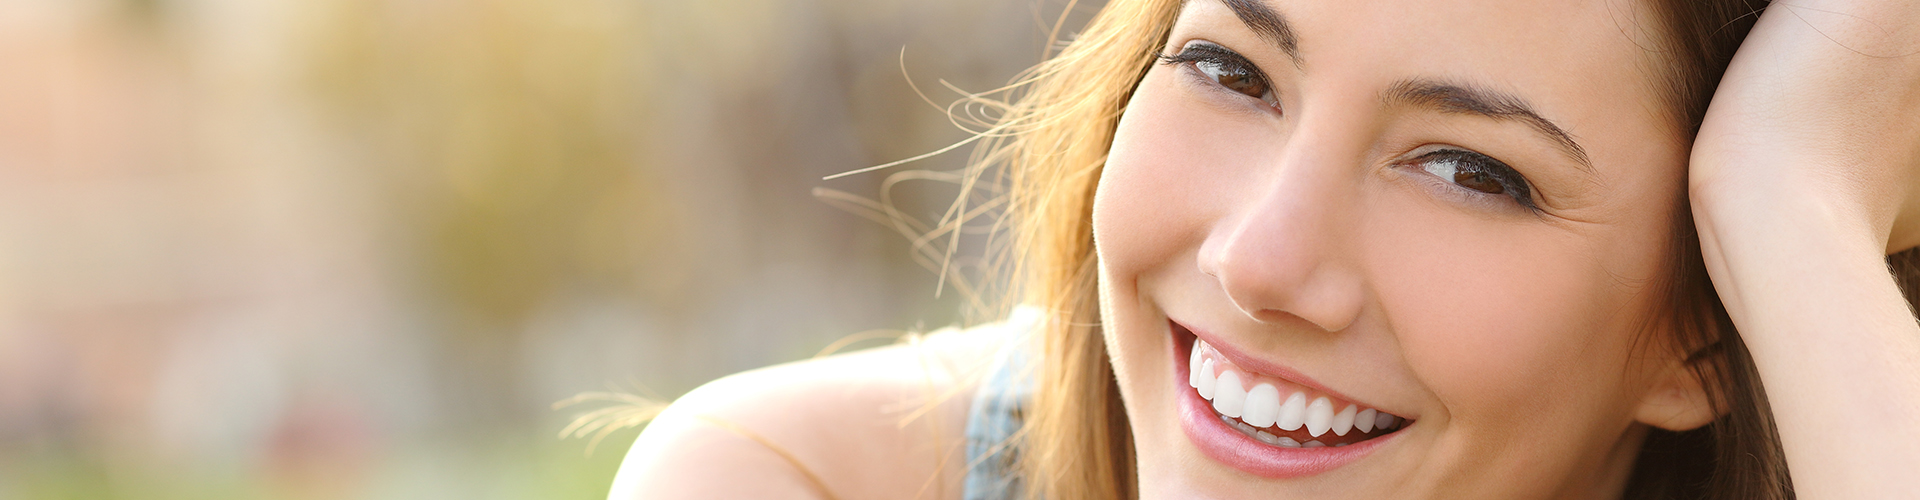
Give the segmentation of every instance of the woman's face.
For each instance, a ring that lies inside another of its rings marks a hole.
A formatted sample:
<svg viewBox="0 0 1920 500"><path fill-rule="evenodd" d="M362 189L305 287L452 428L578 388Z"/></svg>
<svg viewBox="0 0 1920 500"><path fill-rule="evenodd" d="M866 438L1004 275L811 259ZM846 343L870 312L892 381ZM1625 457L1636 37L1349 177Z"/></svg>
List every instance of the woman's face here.
<svg viewBox="0 0 1920 500"><path fill-rule="evenodd" d="M1647 425L1676 429L1700 426L1713 416L1676 357L1646 343L1664 338L1651 312L1659 299L1684 177L1685 141L1670 120L1649 58L1655 26L1643 6L1609 2L1188 0L1162 54L1140 83L1119 124L1093 207L1107 339L1134 434L1142 492L1147 498L1328 496L1394 498L1465 495L1484 498L1618 496Z"/></svg>

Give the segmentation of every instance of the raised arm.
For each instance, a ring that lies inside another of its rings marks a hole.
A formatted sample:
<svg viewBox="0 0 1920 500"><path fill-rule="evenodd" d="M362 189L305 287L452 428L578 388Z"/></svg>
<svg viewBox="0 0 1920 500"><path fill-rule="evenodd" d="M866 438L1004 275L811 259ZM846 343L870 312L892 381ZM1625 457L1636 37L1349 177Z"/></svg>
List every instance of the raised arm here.
<svg viewBox="0 0 1920 500"><path fill-rule="evenodd" d="M1920 498L1913 474L1920 469L1920 327L1884 263L1884 255L1920 244L1920 89L1920 3L1907 0L1842 1L1797 0L1770 5L1733 60L1709 109L1692 154L1691 198L1708 268L1719 293L1754 358L1769 397L1799 499Z"/></svg>

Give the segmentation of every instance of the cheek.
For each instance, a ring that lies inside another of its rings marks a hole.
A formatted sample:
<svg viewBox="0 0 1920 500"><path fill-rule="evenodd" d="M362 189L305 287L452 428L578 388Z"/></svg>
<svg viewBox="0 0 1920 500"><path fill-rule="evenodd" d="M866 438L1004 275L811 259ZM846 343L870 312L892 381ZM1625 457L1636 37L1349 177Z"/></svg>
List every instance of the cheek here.
<svg viewBox="0 0 1920 500"><path fill-rule="evenodd" d="M1259 166L1253 159L1272 156L1257 145L1277 143L1259 123L1246 123L1217 113L1196 101L1193 91L1178 84L1177 69L1157 65L1143 80L1117 126L1113 143L1096 191L1092 215L1096 248L1109 277L1130 280L1171 262L1193 262L1179 257L1196 249L1213 221L1221 220L1251 184L1248 176L1257 175Z"/></svg>
<svg viewBox="0 0 1920 500"><path fill-rule="evenodd" d="M1176 275L1195 266L1194 253L1231 195L1228 190L1241 170L1229 167L1228 159L1245 153L1235 148L1253 141L1224 138L1221 119L1195 107L1186 92L1174 85L1176 75L1165 66L1156 66L1139 85L1119 123L1095 192L1092 215L1095 246L1100 266L1100 296L1110 356L1124 397L1158 399L1159 384L1140 384L1133 375L1163 370L1164 328L1157 306L1148 302L1143 288L1151 289L1157 277ZM1148 429L1173 417L1155 418L1134 415ZM1139 406L1129 406L1129 413L1142 411Z"/></svg>
<svg viewBox="0 0 1920 500"><path fill-rule="evenodd" d="M1136 93L1116 128L1114 139L1095 194L1092 217L1096 249L1107 276L1122 281L1111 285L1131 287L1132 278L1177 254L1182 236L1195 225L1191 207L1199 201L1193 194L1206 192L1205 175L1191 175L1209 162L1186 131L1198 125L1158 90L1157 78L1150 74Z"/></svg>
<svg viewBox="0 0 1920 500"><path fill-rule="evenodd" d="M1625 258L1633 249L1594 247L1594 236L1511 224L1488 224L1449 219L1457 217L1444 211L1403 207L1392 220L1376 221L1375 240L1365 246L1379 265L1374 285L1411 368L1445 408L1451 425L1488 424L1509 436L1517 428L1575 428L1579 426L1522 426L1517 424L1545 419L1619 418L1625 414L1627 352L1641 314L1631 306L1642 291L1627 284L1652 273L1644 258ZM1410 248L1392 241L1421 243Z"/></svg>

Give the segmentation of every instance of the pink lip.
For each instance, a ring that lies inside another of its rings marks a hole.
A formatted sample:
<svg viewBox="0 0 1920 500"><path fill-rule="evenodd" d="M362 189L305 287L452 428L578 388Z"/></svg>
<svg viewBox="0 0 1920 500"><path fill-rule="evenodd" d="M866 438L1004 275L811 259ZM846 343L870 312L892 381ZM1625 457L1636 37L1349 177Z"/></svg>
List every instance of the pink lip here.
<svg viewBox="0 0 1920 500"><path fill-rule="evenodd" d="M1285 448L1267 445L1242 434L1219 419L1208 403L1192 390L1188 390L1188 360L1193 339L1182 339L1181 332L1193 333L1182 325L1169 322L1173 332L1176 382L1182 429L1192 443L1205 455L1228 466L1259 476L1280 479L1310 476L1332 470L1358 460L1402 434L1398 432L1342 447L1300 448ZM1322 387L1290 370L1267 370L1276 366L1264 362L1242 363L1243 355L1224 349L1218 342L1208 341L1234 364L1281 377L1324 391Z"/></svg>

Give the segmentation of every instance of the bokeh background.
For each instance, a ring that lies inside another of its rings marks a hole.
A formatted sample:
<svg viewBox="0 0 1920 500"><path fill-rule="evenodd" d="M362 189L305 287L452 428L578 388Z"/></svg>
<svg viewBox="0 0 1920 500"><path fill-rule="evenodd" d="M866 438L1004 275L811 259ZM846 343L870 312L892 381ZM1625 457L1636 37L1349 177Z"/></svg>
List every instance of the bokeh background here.
<svg viewBox="0 0 1920 500"><path fill-rule="evenodd" d="M942 282L901 231L822 200L815 192L878 199L891 170L825 181L823 176L931 152L967 137L942 108L962 93L997 88L1042 57L1052 24L1066 12L1070 32L1100 4L1062 0L0 0L0 499L457 499L602 498L635 429L613 433L597 448L557 436L577 412L553 403L586 391L622 391L668 399L729 372L808 357L852 333L928 329L963 320L968 294L955 293L980 245L957 249L955 278ZM903 215L934 219L958 192L936 176L895 184L886 193ZM944 172L964 165L965 148L900 168Z"/></svg>

